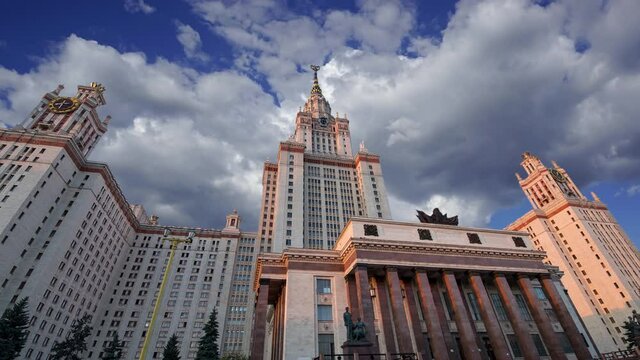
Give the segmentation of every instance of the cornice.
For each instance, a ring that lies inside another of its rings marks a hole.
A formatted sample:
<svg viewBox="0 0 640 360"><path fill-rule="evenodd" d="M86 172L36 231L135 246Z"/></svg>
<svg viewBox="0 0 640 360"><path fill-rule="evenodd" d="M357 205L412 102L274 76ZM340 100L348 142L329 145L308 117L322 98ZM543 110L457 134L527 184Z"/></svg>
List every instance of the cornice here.
<svg viewBox="0 0 640 360"><path fill-rule="evenodd" d="M499 258L541 260L546 257L546 253L542 251L534 250L505 249L492 247L469 246L453 244L424 244L396 241L381 239L359 238L351 238L348 244L340 253L340 259L346 259L355 250L364 250L390 252L419 253L434 255L454 255Z"/></svg>
<svg viewBox="0 0 640 360"><path fill-rule="evenodd" d="M490 233L495 234L501 234L519 236L527 236L528 232L484 228L480 228L460 226L439 224L411 222L374 218L356 217L351 217L344 229L349 228L349 225L353 226L357 224L387 224L392 225L413 226L417 228L423 228L456 230L462 232Z"/></svg>
<svg viewBox="0 0 640 360"><path fill-rule="evenodd" d="M293 152L304 153L304 149L307 147L304 144L291 141L282 141L284 142L280 142L279 151L286 151Z"/></svg>
<svg viewBox="0 0 640 360"><path fill-rule="evenodd" d="M354 160L350 157L346 157L330 156L326 155L305 153L304 156L304 161L309 163L313 163L332 166L343 167L353 169L355 168L355 164Z"/></svg>
<svg viewBox="0 0 640 360"><path fill-rule="evenodd" d="M556 203L551 203L552 206L545 207L544 209L539 208L531 210L507 226L507 228L523 228L529 225L533 221L537 219L548 219L565 210L570 207L574 207L586 209L608 210L607 206L602 203L581 199L577 199L560 199L556 200Z"/></svg>
<svg viewBox="0 0 640 360"><path fill-rule="evenodd" d="M360 162L365 161L363 162L376 163L380 163L380 157L379 155L366 152L358 152L356 155L355 159L355 163L356 167L359 166Z"/></svg>

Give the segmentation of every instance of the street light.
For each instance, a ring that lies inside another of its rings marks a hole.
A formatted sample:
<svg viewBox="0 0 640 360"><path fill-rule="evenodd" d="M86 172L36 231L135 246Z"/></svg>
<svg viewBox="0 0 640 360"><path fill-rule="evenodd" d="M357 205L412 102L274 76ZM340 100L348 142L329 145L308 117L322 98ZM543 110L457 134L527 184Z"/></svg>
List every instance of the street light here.
<svg viewBox="0 0 640 360"><path fill-rule="evenodd" d="M183 243L191 244L196 234L195 231L188 231L186 239L182 238L170 238L171 232L171 228L165 228L163 234L163 241L170 241L170 254L169 259L162 277L160 288L154 307L151 320L147 329L143 346L139 359L144 360L147 352L153 329L157 317L157 313L160 308L166 283L176 248L179 243Z"/></svg>

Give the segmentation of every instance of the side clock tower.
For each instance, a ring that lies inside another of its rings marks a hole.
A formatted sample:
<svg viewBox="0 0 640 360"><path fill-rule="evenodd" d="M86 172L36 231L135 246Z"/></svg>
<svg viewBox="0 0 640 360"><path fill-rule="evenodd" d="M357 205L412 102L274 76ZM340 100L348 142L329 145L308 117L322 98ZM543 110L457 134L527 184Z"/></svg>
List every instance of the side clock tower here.
<svg viewBox="0 0 640 360"><path fill-rule="evenodd" d="M88 86L79 85L75 96L71 97L60 96L60 92L65 88L61 84L54 90L45 94L40 102L22 124L25 128L53 134L71 136L84 155L88 156L95 146L102 135L107 131L107 127L111 117L107 116L102 121L98 116L96 108L107 103L102 93L106 90L101 84L93 82Z"/></svg>
<svg viewBox="0 0 640 360"><path fill-rule="evenodd" d="M546 251L545 263L558 267L562 274L562 283L600 352L605 353L620 350L626 347L621 325L640 304L640 253L604 203L592 192L593 201L586 198L564 168L554 162L548 169L539 158L528 152L524 152L521 164L527 174L524 178L516 173L520 186L531 203L532 209L507 227L508 230L529 232L536 250Z"/></svg>
<svg viewBox="0 0 640 360"><path fill-rule="evenodd" d="M560 199L565 200L574 199L587 200L564 169L560 167L553 161L553 168L546 168L538 157L526 151L522 156L522 160L521 164L527 173L527 178L523 180L518 173L516 175L523 190L534 208L546 208L550 205L554 204Z"/></svg>

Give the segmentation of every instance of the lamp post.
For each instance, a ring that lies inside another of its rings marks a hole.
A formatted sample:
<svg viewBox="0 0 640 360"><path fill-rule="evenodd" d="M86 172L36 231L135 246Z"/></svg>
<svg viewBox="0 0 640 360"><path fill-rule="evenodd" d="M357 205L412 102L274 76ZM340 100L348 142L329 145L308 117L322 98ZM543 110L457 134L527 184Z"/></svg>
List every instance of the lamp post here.
<svg viewBox="0 0 640 360"><path fill-rule="evenodd" d="M154 306L151 320L147 329L143 346L139 359L140 360L145 360L146 355L152 335L153 328L157 317L157 312L159 311L164 292L165 287L174 256L174 254L178 244L183 242L188 244L192 243L195 233L194 231L189 231L186 239L169 237L171 230L165 227L162 241L170 241L170 255L163 274L159 292Z"/></svg>

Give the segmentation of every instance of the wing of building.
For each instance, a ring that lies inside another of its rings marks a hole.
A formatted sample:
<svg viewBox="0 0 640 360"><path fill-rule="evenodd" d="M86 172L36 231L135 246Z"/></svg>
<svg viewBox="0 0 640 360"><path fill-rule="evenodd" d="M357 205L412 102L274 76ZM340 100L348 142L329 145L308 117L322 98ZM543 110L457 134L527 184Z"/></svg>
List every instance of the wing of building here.
<svg viewBox="0 0 640 360"><path fill-rule="evenodd" d="M164 227L157 224L157 217L147 218L143 206L128 203L107 165L88 161L86 157L107 129L109 117L100 120L96 108L105 103L104 88L98 84L79 86L75 97L60 96L61 86L47 94L24 122L12 130L0 130L0 309L4 309L19 298L28 297L31 315L28 340L21 357L31 359L46 359L54 342L63 340L73 321L85 313L92 314L94 330L83 358L96 359L100 357L102 347L117 332L126 345L124 359L138 359L170 252L169 244L163 237ZM256 254L256 233L240 232L240 216L231 212L224 229L197 229L193 244L179 244L166 285L167 290L158 309L158 321L151 335L149 358L157 358L170 334L176 333L182 342L182 358L194 358L203 325L213 308L217 308L221 334L220 345L225 352L248 352L253 300L250 291ZM185 238L190 229L171 227L172 238Z"/></svg>
<svg viewBox="0 0 640 360"><path fill-rule="evenodd" d="M566 171L553 162L553 168L546 168L539 158L529 153L524 153L521 164L527 173L527 178L518 177L519 183L534 208L510 225L508 229L529 232L537 249L547 252L546 263L559 267L564 274L562 282L601 352L611 352L628 347L623 338L622 325L633 309L640 307L640 257L638 251L605 205L596 195L592 193L593 201L585 197Z"/></svg>

